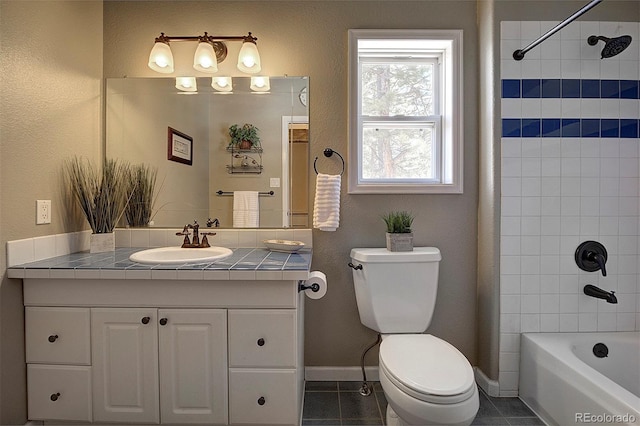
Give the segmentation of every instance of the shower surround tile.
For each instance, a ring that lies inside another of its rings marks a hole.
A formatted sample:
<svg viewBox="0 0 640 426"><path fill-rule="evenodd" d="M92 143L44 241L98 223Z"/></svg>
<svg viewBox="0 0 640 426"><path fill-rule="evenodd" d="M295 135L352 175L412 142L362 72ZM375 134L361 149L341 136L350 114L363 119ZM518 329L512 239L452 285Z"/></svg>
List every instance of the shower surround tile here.
<svg viewBox="0 0 640 426"><path fill-rule="evenodd" d="M640 330L640 283L638 265L640 261L640 138L640 22L574 22L529 52L523 61L512 60L513 50L522 48L553 26L554 22L510 21L501 23L501 172L501 290L499 380L501 396L516 396L518 391L519 361L519 335L523 332L627 331ZM608 249L607 277L582 271L575 265L574 254L577 245L586 240L598 240ZM603 45L589 46L585 41L589 35L606 32L609 27L633 37L633 43L615 58L599 59ZM581 290L587 283L618 292L619 304L613 305L585 296Z"/></svg>

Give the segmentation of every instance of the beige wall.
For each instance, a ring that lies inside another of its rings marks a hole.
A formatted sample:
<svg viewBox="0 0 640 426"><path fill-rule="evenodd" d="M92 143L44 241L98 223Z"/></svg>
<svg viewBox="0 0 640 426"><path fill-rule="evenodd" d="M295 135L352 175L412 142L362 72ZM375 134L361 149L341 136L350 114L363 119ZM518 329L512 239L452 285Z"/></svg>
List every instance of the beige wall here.
<svg viewBox="0 0 640 426"><path fill-rule="evenodd" d="M86 227L83 223L67 223L62 220L59 173L63 159L76 154L99 161L101 152L102 2L52 1L0 1L0 8L0 121L0 272L3 278L0 287L0 420L3 424L25 424L26 406L22 293L20 281L6 279L6 241L76 230ZM35 225L35 199L52 199L52 225Z"/></svg>
<svg viewBox="0 0 640 426"><path fill-rule="evenodd" d="M195 35L205 31L216 34L243 34L250 30L257 37L265 75L310 75L310 113L311 157L321 156L325 146L347 155L347 29L354 28L459 28L464 30L465 148L465 192L461 195L348 195L344 178L340 228L334 233L314 231L314 247L313 268L327 273L330 287L326 297L306 304L305 365L310 366L358 366L361 351L376 336L359 322L350 270L347 266L350 248L360 246L384 246L384 229L380 215L391 209L406 209L415 212L415 241L417 245L434 245L441 249L443 256L437 305L430 331L454 344L475 364L476 360L476 272L478 127L476 110L478 85L476 10L475 1L407 1L379 2L375 1L223 2L105 2L105 16L104 77L158 76L145 65L154 39L161 32L171 35ZM190 73L193 45L173 43L176 73ZM220 65L221 72L234 72L233 60L229 59ZM230 45L229 57L236 55L239 46ZM377 363L375 355L370 354L370 363Z"/></svg>

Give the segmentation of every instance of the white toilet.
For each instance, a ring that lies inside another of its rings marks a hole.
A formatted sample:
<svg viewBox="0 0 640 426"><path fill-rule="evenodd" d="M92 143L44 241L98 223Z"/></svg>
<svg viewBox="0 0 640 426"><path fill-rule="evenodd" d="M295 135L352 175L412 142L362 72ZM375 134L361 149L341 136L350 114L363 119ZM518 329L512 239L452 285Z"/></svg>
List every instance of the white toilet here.
<svg viewBox="0 0 640 426"><path fill-rule="evenodd" d="M472 368L465 356L449 343L430 334L422 334L430 324L436 301L439 265L441 259L440 250L432 247L420 247L411 252L391 252L384 248L353 248L351 253L355 291L361 322L369 328L381 333L383 337L379 353L379 377L388 403L387 425L470 425L479 409L479 398Z"/></svg>

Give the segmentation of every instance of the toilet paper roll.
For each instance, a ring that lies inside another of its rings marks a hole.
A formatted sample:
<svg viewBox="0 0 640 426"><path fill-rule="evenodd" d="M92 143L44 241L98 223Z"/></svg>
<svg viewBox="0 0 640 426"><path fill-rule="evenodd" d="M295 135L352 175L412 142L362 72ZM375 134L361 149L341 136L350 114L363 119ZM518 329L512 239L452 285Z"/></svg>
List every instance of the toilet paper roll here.
<svg viewBox="0 0 640 426"><path fill-rule="evenodd" d="M311 271L305 283L306 286L315 287L316 291L312 288L304 290L307 297L314 299L320 299L326 294L327 290L327 282L326 275L319 271Z"/></svg>

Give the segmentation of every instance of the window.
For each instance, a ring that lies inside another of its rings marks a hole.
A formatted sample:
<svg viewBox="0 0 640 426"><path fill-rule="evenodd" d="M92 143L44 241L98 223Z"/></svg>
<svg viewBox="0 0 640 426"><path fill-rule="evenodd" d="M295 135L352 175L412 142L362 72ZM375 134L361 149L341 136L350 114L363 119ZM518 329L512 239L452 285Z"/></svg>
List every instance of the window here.
<svg viewBox="0 0 640 426"><path fill-rule="evenodd" d="M350 79L349 84L349 152L349 193L462 193L462 187L462 34L462 30L349 30Z"/></svg>

